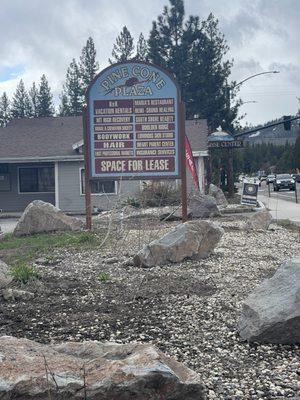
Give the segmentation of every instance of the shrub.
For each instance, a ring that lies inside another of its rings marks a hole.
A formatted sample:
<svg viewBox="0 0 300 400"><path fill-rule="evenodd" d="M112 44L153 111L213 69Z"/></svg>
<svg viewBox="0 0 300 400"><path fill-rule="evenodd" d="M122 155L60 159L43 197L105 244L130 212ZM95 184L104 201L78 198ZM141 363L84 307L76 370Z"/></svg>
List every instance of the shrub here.
<svg viewBox="0 0 300 400"><path fill-rule="evenodd" d="M140 204L138 200L132 197L128 197L122 204L122 205L127 206L127 205L130 206L137 208L141 207L140 206Z"/></svg>
<svg viewBox="0 0 300 400"><path fill-rule="evenodd" d="M172 205L179 205L181 197L180 196L180 189L174 187L173 183L162 181L154 181L147 185L144 186L140 193L140 202L142 206L155 207L165 206Z"/></svg>
<svg viewBox="0 0 300 400"><path fill-rule="evenodd" d="M109 273L105 272L100 272L98 276L98 279L102 282L108 282L106 281L110 280L110 277Z"/></svg>
<svg viewBox="0 0 300 400"><path fill-rule="evenodd" d="M28 266L25 262L21 262L17 264L11 269L10 275L18 281L24 284L25 284L30 280L34 280L38 278L39 276L38 271L33 267Z"/></svg>

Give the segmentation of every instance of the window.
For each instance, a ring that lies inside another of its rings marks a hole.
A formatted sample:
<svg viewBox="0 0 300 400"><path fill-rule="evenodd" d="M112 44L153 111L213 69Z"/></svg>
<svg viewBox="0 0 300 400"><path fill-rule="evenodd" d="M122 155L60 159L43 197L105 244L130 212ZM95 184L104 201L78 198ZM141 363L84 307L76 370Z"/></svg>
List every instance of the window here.
<svg viewBox="0 0 300 400"><path fill-rule="evenodd" d="M9 191L11 190L10 177L8 164L0 164L0 191Z"/></svg>
<svg viewBox="0 0 300 400"><path fill-rule="evenodd" d="M19 189L20 193L48 192L55 192L55 186L54 167L20 167L19 170Z"/></svg>
<svg viewBox="0 0 300 400"><path fill-rule="evenodd" d="M9 173L9 171L8 164L0 164L0 174L4 174Z"/></svg>
<svg viewBox="0 0 300 400"><path fill-rule="evenodd" d="M112 180L102 181L104 180L98 180L96 181L91 181L91 193L94 194L115 194L117 193L116 186L116 182ZM81 194L85 194L85 178L84 169L80 169L81 185Z"/></svg>

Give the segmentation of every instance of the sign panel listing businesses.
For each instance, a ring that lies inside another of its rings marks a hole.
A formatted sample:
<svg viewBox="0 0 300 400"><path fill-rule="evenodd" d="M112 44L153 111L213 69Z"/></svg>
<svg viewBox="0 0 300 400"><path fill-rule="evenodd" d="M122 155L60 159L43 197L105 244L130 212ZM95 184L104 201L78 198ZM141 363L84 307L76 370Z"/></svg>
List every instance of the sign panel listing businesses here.
<svg viewBox="0 0 300 400"><path fill-rule="evenodd" d="M150 64L137 62L128 62L120 64L116 64L101 72L94 80L87 90L88 116L88 132L90 155L90 178L132 178L143 179L148 177L159 178L170 177L177 178L180 174L179 165L182 142L179 133L179 93L176 85L171 77L164 71L157 67Z"/></svg>

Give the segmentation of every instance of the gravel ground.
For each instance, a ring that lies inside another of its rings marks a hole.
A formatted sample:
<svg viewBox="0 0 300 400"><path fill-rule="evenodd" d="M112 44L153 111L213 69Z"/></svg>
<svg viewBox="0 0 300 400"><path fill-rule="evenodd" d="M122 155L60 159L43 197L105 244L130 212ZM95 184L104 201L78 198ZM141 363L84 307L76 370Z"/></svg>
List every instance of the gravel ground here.
<svg viewBox="0 0 300 400"><path fill-rule="evenodd" d="M300 373L299 346L249 344L240 341L235 328L243 300L254 287L264 279L272 276L282 261L300 253L300 232L291 232L282 228L265 232L247 233L239 229L241 222L234 219L226 221L223 217L221 224L225 229L225 234L213 255L203 261L187 261L177 265L140 269L131 265L131 259L138 247L172 228L176 223L162 224L146 219L116 226L115 234L119 240L99 251L79 252L68 249L57 250L50 256L37 260L37 267L41 276L40 280L27 284L24 288L35 293L35 298L24 302L6 302L0 297L0 335L7 334L36 340L44 343L71 340L108 340L124 343L132 341L151 342L167 353L196 371L201 375L208 392L208 399L276 399L295 398L299 393L299 377Z"/></svg>

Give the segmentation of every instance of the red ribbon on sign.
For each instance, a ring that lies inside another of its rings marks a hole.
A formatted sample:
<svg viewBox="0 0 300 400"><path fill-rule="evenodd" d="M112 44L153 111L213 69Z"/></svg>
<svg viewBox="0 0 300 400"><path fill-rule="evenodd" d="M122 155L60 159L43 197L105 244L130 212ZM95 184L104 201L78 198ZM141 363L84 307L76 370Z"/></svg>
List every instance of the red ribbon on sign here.
<svg viewBox="0 0 300 400"><path fill-rule="evenodd" d="M185 146L186 160L186 164L190 171L192 175L195 186L199 191L199 183L197 171L193 156L191 147L188 139L186 135L185 138Z"/></svg>

